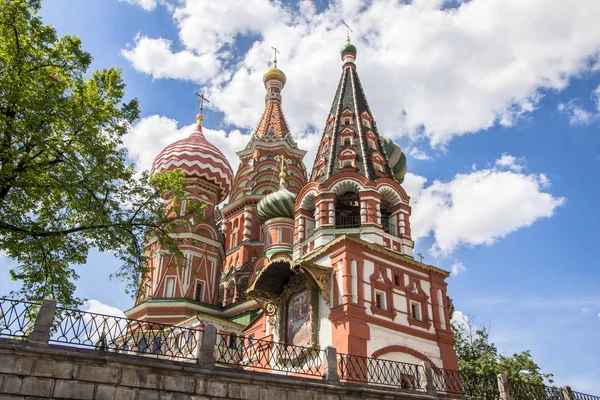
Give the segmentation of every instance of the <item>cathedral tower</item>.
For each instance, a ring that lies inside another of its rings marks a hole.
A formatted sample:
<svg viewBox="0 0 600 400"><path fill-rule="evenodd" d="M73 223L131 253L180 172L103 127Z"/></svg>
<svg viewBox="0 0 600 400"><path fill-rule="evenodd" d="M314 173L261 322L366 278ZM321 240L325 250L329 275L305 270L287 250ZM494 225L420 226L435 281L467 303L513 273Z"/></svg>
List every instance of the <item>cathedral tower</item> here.
<svg viewBox="0 0 600 400"><path fill-rule="evenodd" d="M191 315L204 312L214 313L214 307L218 302L218 292L221 267L225 255L221 237L215 216L216 206L229 195L233 179L233 173L228 161L221 151L209 142L202 132L203 115L199 113L195 129L190 136L175 142L166 147L155 159L152 166L151 174L165 170L181 169L184 173L186 185L185 199L177 201L168 196L164 198L166 215L180 214L184 221L171 235L177 239L179 248L183 253L183 259L179 259L161 247L155 239L146 243L145 251L150 259L149 274L134 307L127 311L127 316L136 319L146 319L159 322L173 323ZM206 205L203 215L192 215L187 211L189 201L199 201Z"/></svg>
<svg viewBox="0 0 600 400"><path fill-rule="evenodd" d="M249 278L255 273L256 264L264 250L265 238L261 223L257 218L257 205L263 197L278 190L280 186L279 177L280 164L284 162L287 173L286 186L290 192L297 193L306 184L306 171L303 161L305 151L299 149L291 134L282 110L282 99L281 92L286 82L286 76L277 66L276 58L273 67L264 74L263 79L266 91L264 111L246 147L237 153L240 159L240 164L233 182L233 187L228 203L222 210L223 217L222 228L226 238L226 255L221 282L224 306L244 300Z"/></svg>

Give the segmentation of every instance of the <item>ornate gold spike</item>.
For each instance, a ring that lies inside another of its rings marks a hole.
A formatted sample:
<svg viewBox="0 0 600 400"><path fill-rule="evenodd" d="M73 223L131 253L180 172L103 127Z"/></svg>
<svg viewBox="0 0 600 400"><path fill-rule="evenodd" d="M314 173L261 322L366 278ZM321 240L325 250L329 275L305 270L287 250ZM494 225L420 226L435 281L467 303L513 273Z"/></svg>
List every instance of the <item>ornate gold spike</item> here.
<svg viewBox="0 0 600 400"><path fill-rule="evenodd" d="M280 53L277 49L276 47L271 46L271 47L274 51L274 67L278 66L277 65L277 54Z"/></svg>
<svg viewBox="0 0 600 400"><path fill-rule="evenodd" d="M343 21L342 20L343 25L347 26L346 27L347 33L347 43L350 43L350 38L349 33L354 31Z"/></svg>
<svg viewBox="0 0 600 400"><path fill-rule="evenodd" d="M286 162L287 160L284 155L281 155L281 159L280 174L279 173L280 179L280 185L285 185L285 179L287 176L286 171L285 173Z"/></svg>
<svg viewBox="0 0 600 400"><path fill-rule="evenodd" d="M196 96L197 96L200 98L200 102L199 113L197 116L197 124L200 125L201 125L204 118L203 115L203 104L205 100L208 104L210 102L204 95L197 92L194 92Z"/></svg>

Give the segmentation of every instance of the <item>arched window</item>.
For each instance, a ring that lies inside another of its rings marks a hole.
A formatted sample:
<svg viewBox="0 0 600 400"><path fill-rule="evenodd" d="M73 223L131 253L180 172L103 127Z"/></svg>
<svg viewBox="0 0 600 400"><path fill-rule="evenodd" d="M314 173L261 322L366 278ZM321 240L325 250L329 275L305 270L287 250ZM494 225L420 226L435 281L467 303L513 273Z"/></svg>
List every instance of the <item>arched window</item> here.
<svg viewBox="0 0 600 400"><path fill-rule="evenodd" d="M337 196L336 209L336 228L347 228L360 227L360 205L358 193L353 191L348 191L343 194Z"/></svg>
<svg viewBox="0 0 600 400"><path fill-rule="evenodd" d="M248 287L248 279L249 278L245 277L240 280L240 297L242 298L246 298L246 291Z"/></svg>
<svg viewBox="0 0 600 400"><path fill-rule="evenodd" d="M380 207L381 217L381 221L382 229L387 233L397 236L397 229L396 225L392 223L391 214L390 210L392 206L389 202L384 199L381 202Z"/></svg>

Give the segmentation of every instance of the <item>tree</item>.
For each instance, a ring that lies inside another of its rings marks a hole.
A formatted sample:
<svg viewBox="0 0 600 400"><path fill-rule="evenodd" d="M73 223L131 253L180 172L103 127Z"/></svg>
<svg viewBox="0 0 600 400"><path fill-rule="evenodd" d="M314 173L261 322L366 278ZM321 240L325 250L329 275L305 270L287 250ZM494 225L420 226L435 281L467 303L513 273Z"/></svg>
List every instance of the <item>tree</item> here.
<svg viewBox="0 0 600 400"><path fill-rule="evenodd" d="M39 300L50 295L66 307L81 304L74 296L76 274L71 264L85 264L90 247L113 252L124 262L114 275L127 281L129 290L137 289L146 269L142 243L147 234L157 237L163 246L180 255L169 233L177 223L178 213L165 218L163 197L181 198L184 193L184 177L180 170L151 176L147 173L137 174L128 162L122 139L129 127L139 117L139 107L136 99L124 103L125 89L120 70L115 67L87 73L93 57L82 50L80 38L73 36L58 37L53 27L44 25L38 15L42 0L0 0L0 248L20 264L11 272L12 278L24 282L18 294L30 300ZM202 204L189 203L188 214L202 214Z"/></svg>
<svg viewBox="0 0 600 400"><path fill-rule="evenodd" d="M502 372L510 381L537 384L542 384L546 381L552 383L552 374L542 373L539 367L532 357L530 350L508 356L502 355L494 344L489 342L489 328L485 326L475 327L470 318L466 318L459 323L453 321L451 326L453 330L458 361L459 371L470 374L489 376L496 376Z"/></svg>

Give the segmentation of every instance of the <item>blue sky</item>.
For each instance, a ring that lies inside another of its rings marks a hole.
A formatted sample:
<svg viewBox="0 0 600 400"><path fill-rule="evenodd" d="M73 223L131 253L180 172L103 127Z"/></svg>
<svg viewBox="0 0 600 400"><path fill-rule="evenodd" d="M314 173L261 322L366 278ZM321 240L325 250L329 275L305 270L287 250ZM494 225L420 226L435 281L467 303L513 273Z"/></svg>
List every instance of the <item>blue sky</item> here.
<svg viewBox="0 0 600 400"><path fill-rule="evenodd" d="M118 64L123 70L129 96L140 98L143 117L126 140L132 161L144 169L167 143L188 134L198 106L193 91L200 89L212 99L205 123L207 137L224 150L235 170L238 164L234 152L244 146L263 109L262 75L270 65L271 45L280 48L280 67L288 76L283 105L288 122L301 147L310 150L304 161L309 167L342 69L338 51L346 36L340 21L345 20L355 29L352 38L358 49L357 68L380 131L400 144L408 156L409 172L404 186L413 200L413 232L426 261L456 273L449 279L449 292L460 312L490 326L493 340L505 354L530 349L543 371L555 373L557 383L600 395L600 341L600 275L596 253L600 212L596 202L600 192L600 35L593 15L600 15L600 4L595 0L544 2L529 0L374 2L354 1L269 3L261 0L208 2L188 0L45 0L41 14L45 22L54 24L59 33L80 35L85 49L93 54L95 69ZM93 252L85 266L77 267L80 277L77 295L125 310L133 304L120 283L108 280L109 273L116 271L119 261L110 255ZM7 294L18 284L7 281L12 262L4 258L0 263L0 294Z"/></svg>

